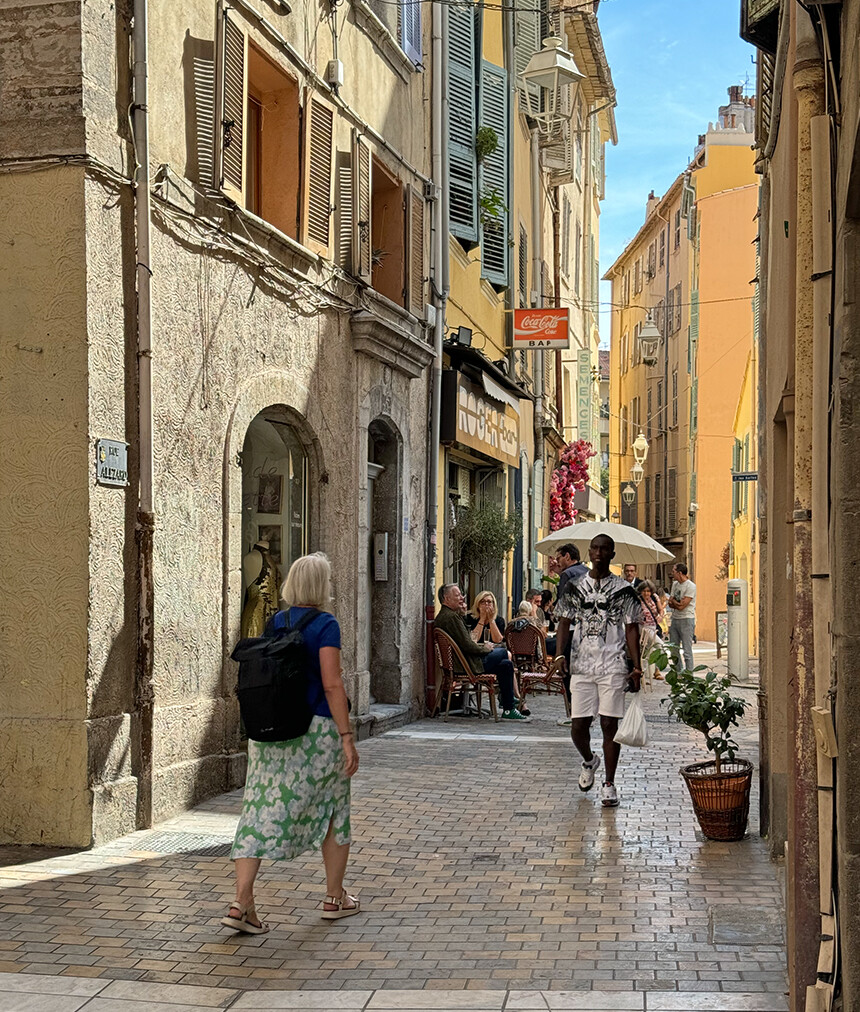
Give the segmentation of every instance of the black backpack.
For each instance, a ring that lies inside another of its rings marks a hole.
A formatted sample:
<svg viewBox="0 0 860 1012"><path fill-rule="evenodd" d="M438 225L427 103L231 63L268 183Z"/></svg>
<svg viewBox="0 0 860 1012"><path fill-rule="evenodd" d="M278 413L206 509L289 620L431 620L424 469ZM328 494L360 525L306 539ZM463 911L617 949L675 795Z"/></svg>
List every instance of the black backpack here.
<svg viewBox="0 0 860 1012"><path fill-rule="evenodd" d="M313 716L307 697L309 658L302 631L321 612L312 608L294 626L290 626L288 613L278 611L273 621L274 635L246 638L240 641L230 656L239 663L237 693L242 721L249 739L261 742L287 741L298 738L307 732Z"/></svg>

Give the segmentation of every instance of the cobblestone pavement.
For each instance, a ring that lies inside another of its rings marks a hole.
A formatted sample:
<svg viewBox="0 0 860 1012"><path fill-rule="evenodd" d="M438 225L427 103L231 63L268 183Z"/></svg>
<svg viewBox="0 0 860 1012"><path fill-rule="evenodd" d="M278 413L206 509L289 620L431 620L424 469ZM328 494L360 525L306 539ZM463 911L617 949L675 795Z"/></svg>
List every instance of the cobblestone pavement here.
<svg viewBox="0 0 860 1012"><path fill-rule="evenodd" d="M703 1009L772 1012L786 1008L781 887L758 834L757 791L754 786L749 837L735 844L706 841L699 831L677 767L704 757L697 736L666 718L658 704L664 685L644 697L653 741L646 750L623 749L618 781L622 805L610 810L575 787L578 763L566 731L555 723L563 708L559 697L538 697L530 726L469 719L427 720L360 744L362 767L353 784L354 846L347 884L361 895L364 912L341 923L322 922L316 908L325 890L320 861L314 854L282 866L263 865L257 904L274 929L268 936L237 936L217 925L233 886L227 852L242 796L225 794L172 821L93 850L44 858L23 847L0 850L0 1008L5 1012L175 1012L180 1008L460 1009L466 1012L537 1009L625 1010L690 1012ZM755 758L757 733L754 699L739 738L743 756Z"/></svg>

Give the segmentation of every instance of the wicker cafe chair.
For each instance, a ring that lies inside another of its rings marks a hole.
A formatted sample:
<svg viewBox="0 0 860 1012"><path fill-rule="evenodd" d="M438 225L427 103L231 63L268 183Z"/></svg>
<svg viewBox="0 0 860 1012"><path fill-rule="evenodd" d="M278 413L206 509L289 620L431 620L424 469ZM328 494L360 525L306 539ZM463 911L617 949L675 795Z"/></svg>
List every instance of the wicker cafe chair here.
<svg viewBox="0 0 860 1012"><path fill-rule="evenodd" d="M547 656L544 633L535 626L530 624L521 629L514 629L511 624L506 629L506 641L512 656L521 694L525 698L529 691L534 691L538 685L542 686L547 693L559 692L564 696L566 709L568 708L561 668L562 661L559 656L550 663Z"/></svg>
<svg viewBox="0 0 860 1012"><path fill-rule="evenodd" d="M487 692L493 719L498 722L498 717L495 694L496 688L496 679L494 674L486 673L473 673L468 663L456 643L443 630L435 629L433 633L435 652L441 675L431 716L439 712L443 693L448 693L444 721L448 719L451 697L456 691L467 693L470 689L475 690L478 716L481 717L481 693L484 688Z"/></svg>

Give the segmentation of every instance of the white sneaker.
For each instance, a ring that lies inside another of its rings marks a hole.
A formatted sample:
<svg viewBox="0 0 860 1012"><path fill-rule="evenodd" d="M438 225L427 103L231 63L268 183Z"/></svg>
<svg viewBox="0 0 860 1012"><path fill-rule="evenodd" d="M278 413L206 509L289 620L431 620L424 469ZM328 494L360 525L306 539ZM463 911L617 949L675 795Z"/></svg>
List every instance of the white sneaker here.
<svg viewBox="0 0 860 1012"><path fill-rule="evenodd" d="M605 807L615 807L619 804L617 791L615 785L610 783L604 783L601 794L602 805Z"/></svg>
<svg viewBox="0 0 860 1012"><path fill-rule="evenodd" d="M595 773L600 764L600 756L595 752L591 761L587 762L583 761L581 765L581 772L579 776L578 783L579 789L584 792L590 790L594 783L595 777Z"/></svg>
<svg viewBox="0 0 860 1012"><path fill-rule="evenodd" d="M565 726L570 727L572 724L572 718L567 717L565 718L561 718L557 719L557 726Z"/></svg>

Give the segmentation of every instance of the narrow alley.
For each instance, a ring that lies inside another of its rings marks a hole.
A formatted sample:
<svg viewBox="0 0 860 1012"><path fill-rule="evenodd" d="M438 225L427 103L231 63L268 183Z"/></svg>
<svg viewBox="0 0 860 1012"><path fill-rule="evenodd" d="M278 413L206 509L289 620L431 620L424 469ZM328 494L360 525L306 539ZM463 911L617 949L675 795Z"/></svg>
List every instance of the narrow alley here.
<svg viewBox="0 0 860 1012"><path fill-rule="evenodd" d="M646 750L623 749L618 781L622 804L613 811L576 788L577 763L565 729L556 725L562 709L559 696L537 697L532 724L515 728L476 719L425 720L360 744L362 767L353 785L354 846L348 884L361 895L364 913L340 926L317 917L324 883L315 855L280 867L264 865L258 892L260 913L273 927L268 936L236 936L217 925L233 886L227 855L242 793L226 794L149 831L135 833L98 848L18 865L16 848L1 849L0 1006L7 1012L176 1012L180 1008L283 1009L639 1010L779 1012L787 1007L781 885L758 832L756 777L748 836L740 843L708 842L699 831L678 767L702 757L698 735L669 719L658 702L667 691L658 682L645 699L652 739ZM740 690L751 703L738 739L742 756L757 759L755 683Z"/></svg>

